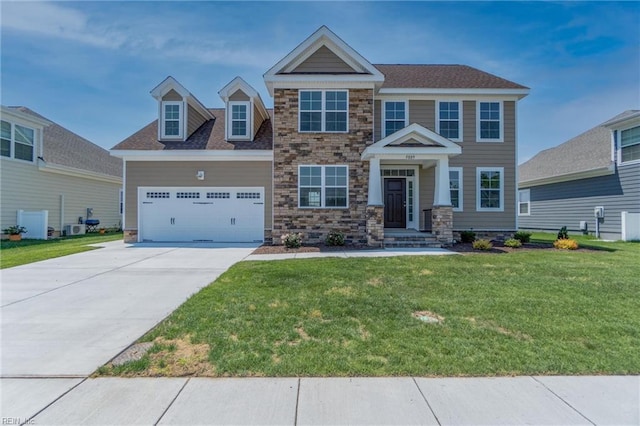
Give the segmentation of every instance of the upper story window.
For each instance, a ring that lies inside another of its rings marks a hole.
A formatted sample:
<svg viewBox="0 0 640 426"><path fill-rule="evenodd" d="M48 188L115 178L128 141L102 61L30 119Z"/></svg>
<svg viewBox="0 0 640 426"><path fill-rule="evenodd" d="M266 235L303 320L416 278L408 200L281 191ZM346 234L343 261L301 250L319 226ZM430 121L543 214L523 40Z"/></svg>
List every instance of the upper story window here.
<svg viewBox="0 0 640 426"><path fill-rule="evenodd" d="M0 141L0 154L5 157L34 162L35 133L34 129L2 120L1 122Z"/></svg>
<svg viewBox="0 0 640 426"><path fill-rule="evenodd" d="M476 194L477 204L476 206L478 211L504 211L504 168L500 167L492 168L483 168L477 168L477 183Z"/></svg>
<svg viewBox="0 0 640 426"><path fill-rule="evenodd" d="M183 134L182 128L183 116L183 103L178 101L166 101L162 103L162 132L161 134L163 138L182 138Z"/></svg>
<svg viewBox="0 0 640 426"><path fill-rule="evenodd" d="M238 138L244 139L249 138L250 126L249 120L250 102L229 102L229 113L230 115L228 124L231 130L229 136L231 139Z"/></svg>
<svg viewBox="0 0 640 426"><path fill-rule="evenodd" d="M383 121L384 125L383 132L384 137L388 136L393 133L407 126L407 103L403 101L384 101L384 117Z"/></svg>
<svg viewBox="0 0 640 426"><path fill-rule="evenodd" d="M640 126L632 128L620 131L620 152L621 150L620 159L621 163L629 162L637 160L640 160Z"/></svg>
<svg viewBox="0 0 640 426"><path fill-rule="evenodd" d="M305 91L301 90L299 93L299 132L347 132L348 128L348 91L344 90L334 91Z"/></svg>
<svg viewBox="0 0 640 426"><path fill-rule="evenodd" d="M462 200L463 192L463 175L462 168L458 167L450 167L449 170L449 177L450 195L452 206L454 211L463 211L463 204Z"/></svg>
<svg viewBox="0 0 640 426"><path fill-rule="evenodd" d="M478 126L477 130L478 136L477 140L483 142L503 142L502 127L502 103L498 101L493 101L491 102L478 102L478 109L477 113L478 117Z"/></svg>
<svg viewBox="0 0 640 426"><path fill-rule="evenodd" d="M518 190L518 216L526 216L530 215L530 189Z"/></svg>
<svg viewBox="0 0 640 426"><path fill-rule="evenodd" d="M348 207L348 167L343 165L333 166L299 166L299 207L308 208L344 208Z"/></svg>
<svg viewBox="0 0 640 426"><path fill-rule="evenodd" d="M446 138L458 141L462 140L461 121L461 103L456 101L448 101L444 102L438 102L438 106L437 133Z"/></svg>

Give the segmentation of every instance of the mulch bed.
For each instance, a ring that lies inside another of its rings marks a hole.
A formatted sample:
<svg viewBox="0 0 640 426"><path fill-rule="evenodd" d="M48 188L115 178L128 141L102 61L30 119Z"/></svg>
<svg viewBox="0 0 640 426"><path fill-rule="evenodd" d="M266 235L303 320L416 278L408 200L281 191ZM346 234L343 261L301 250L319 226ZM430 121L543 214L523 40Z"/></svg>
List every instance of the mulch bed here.
<svg viewBox="0 0 640 426"><path fill-rule="evenodd" d="M502 254L507 253L538 250L553 251L558 251L554 248L552 243L525 243L519 248L505 247L502 241L492 241L493 249L484 251L480 250L474 250L471 243L457 243L451 246L446 247L447 250L463 254ZM314 245L304 245L300 248L290 249L282 245L264 245L257 248L252 254L271 254L294 253L329 252L356 250L374 250L379 248L364 245L350 244L343 246L329 246L322 244L316 244ZM594 251L595 249L580 247L577 251Z"/></svg>

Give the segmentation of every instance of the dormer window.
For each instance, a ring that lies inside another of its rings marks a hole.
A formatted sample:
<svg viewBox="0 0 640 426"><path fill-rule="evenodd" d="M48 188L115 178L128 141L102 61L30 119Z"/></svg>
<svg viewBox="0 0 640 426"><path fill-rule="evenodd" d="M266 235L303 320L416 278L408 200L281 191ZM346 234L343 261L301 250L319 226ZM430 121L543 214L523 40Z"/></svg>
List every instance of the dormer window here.
<svg viewBox="0 0 640 426"><path fill-rule="evenodd" d="M183 117L183 103L175 101L166 101L162 103L162 138L178 139L183 137L182 127Z"/></svg>
<svg viewBox="0 0 640 426"><path fill-rule="evenodd" d="M229 121L228 125L231 131L229 135L230 139L249 139L250 125L249 119L250 115L250 102L243 102L233 101L229 103Z"/></svg>

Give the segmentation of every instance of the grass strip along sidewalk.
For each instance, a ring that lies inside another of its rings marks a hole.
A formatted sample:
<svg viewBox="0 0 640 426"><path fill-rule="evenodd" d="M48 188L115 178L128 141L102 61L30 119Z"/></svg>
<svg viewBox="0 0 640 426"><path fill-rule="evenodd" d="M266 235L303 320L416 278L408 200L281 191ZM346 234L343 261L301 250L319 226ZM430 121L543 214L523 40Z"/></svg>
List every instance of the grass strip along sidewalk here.
<svg viewBox="0 0 640 426"><path fill-rule="evenodd" d="M453 376L547 374L640 374L640 243L606 243L578 238L581 244L600 250L575 252L556 250L526 251L503 254L377 258L330 258L238 263L214 283L193 296L162 323L140 340L154 343L144 358L117 366L106 365L97 372L102 375L299 376Z"/></svg>
<svg viewBox="0 0 640 426"><path fill-rule="evenodd" d="M27 239L17 242L13 242L6 240L0 241L0 269L12 267L30 263L68 255L96 249L96 247L90 247L89 244L93 244L122 239L122 233L110 233L108 234L89 234L85 235L46 240L31 240Z"/></svg>

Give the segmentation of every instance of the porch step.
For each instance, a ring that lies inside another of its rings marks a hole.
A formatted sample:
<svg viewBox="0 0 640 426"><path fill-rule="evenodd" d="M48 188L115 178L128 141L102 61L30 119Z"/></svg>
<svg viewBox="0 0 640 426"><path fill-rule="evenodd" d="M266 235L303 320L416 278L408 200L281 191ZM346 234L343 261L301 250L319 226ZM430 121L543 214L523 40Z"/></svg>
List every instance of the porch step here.
<svg viewBox="0 0 640 426"><path fill-rule="evenodd" d="M392 233L388 234L386 232L383 242L385 248L441 248L442 244L430 233L417 233L405 234L400 233L396 234Z"/></svg>

